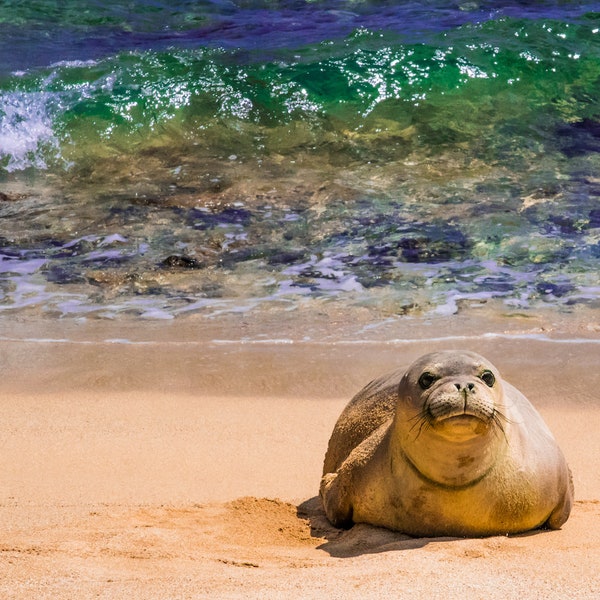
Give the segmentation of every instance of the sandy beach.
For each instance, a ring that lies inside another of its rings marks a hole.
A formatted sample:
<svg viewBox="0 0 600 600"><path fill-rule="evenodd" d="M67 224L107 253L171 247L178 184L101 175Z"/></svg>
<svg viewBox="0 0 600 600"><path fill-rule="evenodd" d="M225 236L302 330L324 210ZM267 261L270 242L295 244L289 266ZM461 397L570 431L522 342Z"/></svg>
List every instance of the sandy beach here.
<svg viewBox="0 0 600 600"><path fill-rule="evenodd" d="M339 326L334 341L300 342L303 329L292 323L281 340L236 339L197 324L125 326L112 324L6 323L0 347L3 375L1 382L0 597L10 599L161 598L596 598L600 584L600 416L597 330L586 325L549 329L529 320L461 323L459 319L405 325L350 341ZM465 347L482 353L496 364L505 378L523 391L541 413L559 441L573 471L577 500L570 519L560 531L540 531L516 536L479 539L417 539L362 525L341 532L324 519L317 494L324 453L332 427L348 399L373 377L408 363L427 350ZM330 318L323 339L336 328Z"/></svg>

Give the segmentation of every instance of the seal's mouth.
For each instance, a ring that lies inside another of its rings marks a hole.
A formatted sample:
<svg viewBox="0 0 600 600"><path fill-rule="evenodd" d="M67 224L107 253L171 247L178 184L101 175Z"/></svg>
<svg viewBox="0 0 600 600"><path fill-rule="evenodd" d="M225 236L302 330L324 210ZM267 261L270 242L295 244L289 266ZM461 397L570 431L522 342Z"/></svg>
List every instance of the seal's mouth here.
<svg viewBox="0 0 600 600"><path fill-rule="evenodd" d="M459 402L445 401L432 404L428 406L428 413L430 418L433 423L441 421L454 420L471 420L475 419L480 421L487 422L493 418L494 408L491 403L477 402Z"/></svg>
<svg viewBox="0 0 600 600"><path fill-rule="evenodd" d="M474 410L466 409L461 411L451 411L445 414L438 414L433 417L433 422L445 422L458 424L463 423L469 423L475 421L479 421L487 423L492 419L493 414L479 410Z"/></svg>
<svg viewBox="0 0 600 600"><path fill-rule="evenodd" d="M480 435L487 431L493 418L486 416L488 415L463 413L438 418L432 421L431 426L439 433L449 435L456 439L457 438L476 436Z"/></svg>
<svg viewBox="0 0 600 600"><path fill-rule="evenodd" d="M453 415L439 418L438 421L443 422L448 422L456 424L465 423L470 423L474 421L481 421L486 422L490 419L483 415L479 415L466 413L462 413L464 414Z"/></svg>
<svg viewBox="0 0 600 600"><path fill-rule="evenodd" d="M482 435L489 431L490 427L498 425L502 428L499 424L499 417L493 408L469 408L462 406L446 406L444 410L432 411L429 406L422 412L414 417L411 429L416 431L417 438L425 431L432 430L443 436L453 440L462 440Z"/></svg>
<svg viewBox="0 0 600 600"><path fill-rule="evenodd" d="M452 397L444 396L440 401L432 403L428 408L428 416L431 427L443 435L449 435L453 437L476 436L480 435L486 431L494 419L494 409L492 404L476 398L466 398L452 395Z"/></svg>

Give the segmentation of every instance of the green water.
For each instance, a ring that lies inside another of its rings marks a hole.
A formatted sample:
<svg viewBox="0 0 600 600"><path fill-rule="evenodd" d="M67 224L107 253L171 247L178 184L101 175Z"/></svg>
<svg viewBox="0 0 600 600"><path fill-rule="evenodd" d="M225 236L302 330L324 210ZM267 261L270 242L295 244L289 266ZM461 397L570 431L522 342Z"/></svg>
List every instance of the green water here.
<svg viewBox="0 0 600 600"><path fill-rule="evenodd" d="M590 15L588 24L575 26L566 23L514 21L506 19L441 34L435 44L394 44L386 35L361 30L342 43L313 46L293 51L276 62L254 62L251 55L242 62L236 52L210 49L124 53L89 64L67 64L7 78L2 85L5 101L13 99L37 108L51 122L52 142L59 145L55 158L48 149L48 160L75 162L76 166L94 158L132 156L149 149L171 147L174 152L189 152L190 145L212 155L234 152L252 160L275 153L341 154L344 160L397 159L419 149L430 154L455 147L480 159L511 164L512 153L555 151L555 127L598 117L599 58L598 21Z"/></svg>

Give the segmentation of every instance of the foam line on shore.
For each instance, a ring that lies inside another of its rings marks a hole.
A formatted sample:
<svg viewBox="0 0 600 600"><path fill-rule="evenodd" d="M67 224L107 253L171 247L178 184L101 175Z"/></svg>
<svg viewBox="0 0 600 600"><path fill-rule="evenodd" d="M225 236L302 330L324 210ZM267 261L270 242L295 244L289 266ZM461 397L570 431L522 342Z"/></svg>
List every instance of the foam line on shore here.
<svg viewBox="0 0 600 600"><path fill-rule="evenodd" d="M168 346L194 346L210 344L217 345L255 345L259 346L278 345L337 346L374 346L378 345L391 346L431 343L501 339L512 340L524 340L544 343L561 344L589 344L596 345L600 344L600 338L575 337L571 338L554 338L544 334L528 333L514 334L489 332L478 335L453 335L434 337L383 340L377 339L366 340L362 339L346 340L316 340L309 338L296 339L284 338L252 339L253 338L197 340L132 340L125 338L111 338L99 340L77 340L65 338L34 338L30 337L22 338L6 336L0 336L0 342L19 343L94 345L145 345Z"/></svg>

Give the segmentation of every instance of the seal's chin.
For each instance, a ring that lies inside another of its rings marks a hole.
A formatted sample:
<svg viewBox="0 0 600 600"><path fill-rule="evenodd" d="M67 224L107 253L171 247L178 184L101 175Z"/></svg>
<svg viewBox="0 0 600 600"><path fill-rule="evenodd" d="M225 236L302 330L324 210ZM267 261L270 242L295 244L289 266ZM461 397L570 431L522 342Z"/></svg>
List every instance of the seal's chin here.
<svg viewBox="0 0 600 600"><path fill-rule="evenodd" d="M438 433L450 435L453 437L470 437L480 435L486 432L490 425L490 419L486 415L478 414L462 413L460 414L445 416L437 419L432 423L433 427Z"/></svg>

